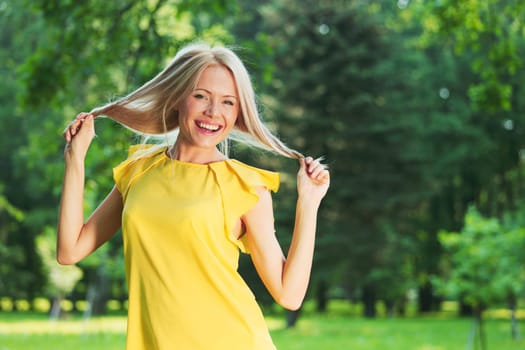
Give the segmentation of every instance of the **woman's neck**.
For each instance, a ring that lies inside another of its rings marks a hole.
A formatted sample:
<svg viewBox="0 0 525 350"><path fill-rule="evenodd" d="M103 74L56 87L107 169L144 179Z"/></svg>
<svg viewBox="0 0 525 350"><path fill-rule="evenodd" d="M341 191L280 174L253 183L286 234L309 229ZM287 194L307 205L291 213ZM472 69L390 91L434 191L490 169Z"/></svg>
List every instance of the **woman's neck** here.
<svg viewBox="0 0 525 350"><path fill-rule="evenodd" d="M170 146L167 151L167 154L169 158L185 162L200 164L206 164L224 160L228 158L223 154L216 148L208 149L207 147L206 149L202 148L189 146L182 143L177 140L174 145Z"/></svg>

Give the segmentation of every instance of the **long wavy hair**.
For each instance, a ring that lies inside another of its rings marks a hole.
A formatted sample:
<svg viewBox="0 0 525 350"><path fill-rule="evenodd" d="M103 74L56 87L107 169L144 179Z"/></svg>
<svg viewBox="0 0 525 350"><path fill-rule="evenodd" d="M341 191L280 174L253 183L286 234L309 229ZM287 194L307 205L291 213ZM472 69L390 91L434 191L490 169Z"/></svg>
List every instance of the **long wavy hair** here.
<svg viewBox="0 0 525 350"><path fill-rule="evenodd" d="M221 65L227 68L232 74L238 91L240 103L240 109L233 133L228 138L247 142L254 146L262 148L290 158L299 158L303 155L295 150L288 147L274 135L270 131L261 120L258 110L254 91L249 75L244 65L237 55L231 49L224 47L212 47L205 44L192 44L181 49L166 67L155 77L127 95L102 106L93 109L91 113L96 116L107 116L139 134L146 135L166 135L177 130L179 125L178 109L181 104L191 93L195 88L202 72L208 67L214 65ZM228 140L224 140L221 149L224 153L228 153Z"/></svg>

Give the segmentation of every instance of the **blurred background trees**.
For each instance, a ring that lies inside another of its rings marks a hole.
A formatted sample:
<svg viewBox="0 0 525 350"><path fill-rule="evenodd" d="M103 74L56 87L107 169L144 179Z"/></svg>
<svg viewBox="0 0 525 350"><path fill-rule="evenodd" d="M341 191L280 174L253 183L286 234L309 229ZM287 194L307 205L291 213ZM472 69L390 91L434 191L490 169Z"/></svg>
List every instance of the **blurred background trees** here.
<svg viewBox="0 0 525 350"><path fill-rule="evenodd" d="M141 84L158 72L183 44L196 40L236 45L252 74L265 120L290 145L315 156L324 156L332 172L332 187L321 210L314 270L309 296L321 312L334 297L364 304L364 316L375 317L377 301L384 301L392 315L403 314L409 296L415 296L419 312L435 311L443 298L458 298L468 311L474 305L468 293L452 293L462 287L462 279L451 279L448 289L436 282L461 270L460 260L474 264L479 255L457 260L451 250L457 240L438 233L453 232L467 240L465 221L472 205L488 220L504 221L523 210L524 195L525 124L523 80L524 26L520 19L525 10L521 1L343 1L184 1L153 0L105 1L0 1L0 71L0 124L5 136L0 141L0 296L15 298L53 297L49 289L49 266L37 249L55 227L62 173L62 130L78 111L90 109ZM107 299L126 300L126 293L120 235L79 265L84 274L68 296L69 300L89 300L93 313L105 312ZM87 159L86 213L92 211L112 186L111 169L124 158L129 144L137 141L134 136L108 119L97 120L97 136ZM283 186L275 201L278 235L287 245L294 208L294 162L256 153L257 164L283 170ZM525 222L515 219L512 228L506 224L488 232L491 239L512 246L523 243L522 235L507 233L521 230ZM260 299L271 304L246 259L241 267ZM508 301L522 299L525 275L514 275ZM234 156L254 160L253 151L237 147ZM524 255L517 255L506 267L523 264ZM501 287L508 282L492 281Z"/></svg>

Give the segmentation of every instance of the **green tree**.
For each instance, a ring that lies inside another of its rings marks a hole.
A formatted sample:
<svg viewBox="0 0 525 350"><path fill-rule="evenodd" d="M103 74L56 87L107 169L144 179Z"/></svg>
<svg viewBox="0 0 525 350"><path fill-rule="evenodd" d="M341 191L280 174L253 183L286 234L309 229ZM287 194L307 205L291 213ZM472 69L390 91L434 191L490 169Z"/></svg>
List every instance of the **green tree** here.
<svg viewBox="0 0 525 350"><path fill-rule="evenodd" d="M53 227L46 227L43 233L37 237L36 241L37 251L40 256L44 266L44 270L47 275L47 283L45 289L46 294L53 299L50 315L52 319L57 319L61 313L61 303L65 297L71 293L77 283L82 277L82 270L78 267L73 265L69 266L60 265L56 260L56 246L55 231Z"/></svg>
<svg viewBox="0 0 525 350"><path fill-rule="evenodd" d="M2 275L0 285L0 295L16 298L30 298L41 291L44 280L40 259L35 252L34 238L43 226L38 227L43 211L31 211L34 198L34 187L25 180L32 175L31 169L26 169L23 163L18 163L21 148L28 144L26 134L28 126L28 118L17 105L17 95L21 90L17 68L32 51L34 43L39 39L42 28L34 15L23 10L20 2L3 2L0 6L0 58L2 62L0 70L2 78L0 82L0 127L6 137L2 137L0 141L0 195L3 203L0 217L2 254L0 259L2 267ZM34 179L33 184L47 181L41 177ZM39 162L36 157L32 162Z"/></svg>
<svg viewBox="0 0 525 350"><path fill-rule="evenodd" d="M521 226L507 227L495 218L485 218L473 206L467 212L463 229L459 232L440 232L439 239L446 252L444 263L445 276L434 279L444 296L463 300L473 308L474 325L472 331L470 344L474 343L474 333L477 332L481 349L486 349L486 342L483 324L483 312L486 308L499 302L507 301L509 295L518 296L523 294L525 282L525 271L522 262L525 245L525 229Z"/></svg>
<svg viewBox="0 0 525 350"><path fill-rule="evenodd" d="M476 123L484 141L478 143L477 160L464 165L461 170L461 182L470 186L473 195L471 201L475 200L479 208L492 215L501 217L507 209L514 210L520 199L512 190L513 183L506 175L510 169L518 169L522 156L521 151L525 145L525 128L524 105L520 98L523 94L522 81L525 73L521 58L525 52L524 37L524 24L518 20L525 12L525 4L521 1L485 1L471 0L462 2L444 1L429 3L419 8L420 16L427 18L425 29L426 36L432 40L445 42L444 46L453 49L457 60L467 56L469 75L467 83L462 93L468 96L472 110L471 115L472 123Z"/></svg>
<svg viewBox="0 0 525 350"><path fill-rule="evenodd" d="M269 4L263 11L266 26L264 30L271 52L270 59L275 65L266 104L278 122L280 132L293 145L312 155L325 155L333 174L331 191L326 200L320 223L316 266L318 282L345 286L354 293L360 292L366 307L366 314L373 317L377 298L402 299L410 276L398 275L412 254L411 218L421 199L427 197L425 165L429 160L422 143L428 123L418 115L422 106L417 103L421 57L405 54L405 45L397 32L388 30L385 19L392 18L392 6L385 3L372 4L332 1L320 3L316 2L281 1ZM399 288L389 286L390 291L397 290L396 296L382 294L386 282L399 283ZM388 281L383 276L398 276Z"/></svg>
<svg viewBox="0 0 525 350"><path fill-rule="evenodd" d="M24 261L24 252L20 246L13 246L12 242L13 240L12 233L24 218L24 213L9 203L3 193L3 187L0 182L0 255L2 258L0 261L0 295L15 296L19 288L25 288L27 281L30 277L28 273L20 271Z"/></svg>
<svg viewBox="0 0 525 350"><path fill-rule="evenodd" d="M424 204L427 208L421 218L422 237L424 241L421 264L427 266L422 269L424 279L428 280L428 273L435 272L437 254L432 252L440 251L435 234L441 229L459 230L468 205L475 203L485 213L501 218L506 211L515 209L520 197L514 189L516 185L507 174L509 170L518 169L517 176L521 178L520 161L520 151L523 147L523 105L518 97L523 94L520 82L524 74L519 58L523 51L523 24L517 20L515 14L523 13L523 4L515 1L474 1L451 1L429 2L413 1L402 11L417 18L420 24L419 47L425 50L432 64L427 68L435 71L429 75L438 86L443 102L439 110L435 109L442 117L432 119L437 127L428 136L428 145L434 145L430 150L436 161L428 165L435 177L431 183L434 193L429 201Z"/></svg>
<svg viewBox="0 0 525 350"><path fill-rule="evenodd" d="M61 134L64 127L77 113L103 103L113 96L123 94L150 78L160 70L182 44L199 37L209 41L219 41L228 36L219 24L199 29L193 23L194 13L203 16L208 12L224 13L233 6L230 2L218 1L145 1L141 0L108 2L102 1L74 2L63 0L6 2L1 8L2 24L0 53L7 63L5 78L0 83L0 96L3 110L0 119L1 127L17 137L3 138L0 159L9 171L1 174L0 183L6 183L5 197L26 214L19 226L10 230L9 248L21 247L24 263L19 269L24 269L33 279L16 290L20 294L25 291L38 294L44 290L44 272L34 242L44 227L55 225L63 171L63 140ZM128 144L138 140L128 132L108 119L97 120L97 139L93 144L86 162L86 198L85 205L87 215L100 202L112 186L111 168L125 158ZM80 264L84 272L84 278L78 285L79 291L97 290L102 299L95 302L100 312L104 311L105 301L115 289L104 290L104 286L124 285L122 264L121 240L118 236L91 258Z"/></svg>
<svg viewBox="0 0 525 350"><path fill-rule="evenodd" d="M474 106L483 110L493 111L512 110L513 96L518 93L514 77L524 64L521 59L524 47L523 42L523 32L524 24L519 20L525 12L525 5L522 1L512 0L471 0L458 2L450 0L429 3L430 12L433 16L430 27L451 40L458 54L471 53L472 57L471 66L478 79L472 81L469 90L469 95Z"/></svg>

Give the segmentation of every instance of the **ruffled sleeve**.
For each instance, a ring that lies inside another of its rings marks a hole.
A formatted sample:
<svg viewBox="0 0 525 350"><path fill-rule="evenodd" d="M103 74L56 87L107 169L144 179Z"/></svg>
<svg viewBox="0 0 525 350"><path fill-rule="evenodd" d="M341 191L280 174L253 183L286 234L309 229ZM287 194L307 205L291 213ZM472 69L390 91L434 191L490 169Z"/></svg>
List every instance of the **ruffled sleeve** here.
<svg viewBox="0 0 525 350"><path fill-rule="evenodd" d="M113 176L116 186L125 201L125 199L133 181L139 176L145 172L159 159L159 155L165 150L165 146L161 146L148 144L141 144L139 145L132 145L129 149L128 154L128 158L117 166L113 168Z"/></svg>
<svg viewBox="0 0 525 350"><path fill-rule="evenodd" d="M222 199L225 218L226 231L230 240L237 245L242 252L248 253L245 242L245 235L238 240L233 236L233 230L240 217L249 211L258 202L259 198L256 188L262 186L273 192L277 192L280 184L280 177L278 173L253 167L236 160L231 160L219 164L215 169L218 184L222 193Z"/></svg>

